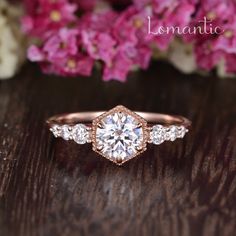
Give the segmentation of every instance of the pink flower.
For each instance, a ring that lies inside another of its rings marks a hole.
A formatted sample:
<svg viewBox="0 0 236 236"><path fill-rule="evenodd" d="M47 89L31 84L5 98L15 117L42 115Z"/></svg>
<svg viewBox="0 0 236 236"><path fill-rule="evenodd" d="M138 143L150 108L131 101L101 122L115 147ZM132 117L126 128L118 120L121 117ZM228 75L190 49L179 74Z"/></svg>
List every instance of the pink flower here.
<svg viewBox="0 0 236 236"><path fill-rule="evenodd" d="M209 71L215 68L219 64L221 60L225 61L226 67L228 69L228 60L232 60L233 56L232 55L236 53L236 35L235 37L236 29L236 18L234 15L235 9L236 11L235 5L232 1L228 0L224 1L211 0L201 1L201 6L197 12L196 11L196 16L192 24L196 26L199 25L199 20L203 20L206 16L209 22L207 26L207 31L211 27L213 28L217 26L221 28L223 33L215 34L202 34L192 35L185 37L185 40L194 42L196 59L198 66L202 69ZM232 56L228 56L229 53ZM233 68L230 65L229 68Z"/></svg>
<svg viewBox="0 0 236 236"><path fill-rule="evenodd" d="M195 45L195 49L196 61L199 67L199 68L209 71L216 67L216 66L224 56L224 53L222 52L223 51L217 50L218 51L212 50L211 43L209 40L208 42L200 43Z"/></svg>
<svg viewBox="0 0 236 236"><path fill-rule="evenodd" d="M207 20L207 25L206 25L208 33L211 28L219 27L223 32L224 28L224 27L233 16L236 9L232 0L221 1L215 0L206 0L204 1L202 0L199 5L200 7L196 9L195 15L190 24L191 27L197 27L201 26L203 30L203 21L205 17ZM183 35L183 38L188 42L197 41L202 40L200 41L205 41L211 39L209 38L214 39L216 35L212 34L203 34L197 33L199 34L187 35Z"/></svg>
<svg viewBox="0 0 236 236"><path fill-rule="evenodd" d="M56 33L47 39L41 47L31 46L28 51L28 57L31 61L35 61L39 62L42 68L45 73L53 73L64 76L70 76L83 75L88 76L91 74L94 62L92 58L88 56L88 54L79 49L81 45L81 36L79 31L71 29L63 28Z"/></svg>
<svg viewBox="0 0 236 236"><path fill-rule="evenodd" d="M118 54L114 57L111 65L105 65L104 71L103 74L103 79L104 81L117 80L123 82L125 82L127 78L127 76L133 65L132 61L131 61L126 57L120 53L116 53Z"/></svg>
<svg viewBox="0 0 236 236"><path fill-rule="evenodd" d="M40 62L44 60L45 58L45 56L41 49L34 45L33 45L29 47L27 54L28 59L32 61L33 62Z"/></svg>
<svg viewBox="0 0 236 236"><path fill-rule="evenodd" d="M221 33L223 34L218 35L218 37L213 41L212 39L212 46L214 50L223 50L224 52L232 54L232 53L236 53L236 17L234 16L228 20L230 20L230 22L225 24L224 27L224 32Z"/></svg>
<svg viewBox="0 0 236 236"><path fill-rule="evenodd" d="M187 9L191 6L191 12L193 12L194 8L194 1L186 0L164 0L166 1L160 0L132 0L134 1L134 5L140 10L147 9L148 11L150 16L158 16L159 14L159 19L165 19L165 16L171 15L171 14L176 12L176 9L177 11L179 7L184 8L185 8L188 10L185 12L180 12L182 13L182 17L181 17L184 21L184 17L189 15L189 9Z"/></svg>
<svg viewBox="0 0 236 236"><path fill-rule="evenodd" d="M106 81L111 80L117 80L122 82L126 81L127 76L129 72L135 69L140 67L146 70L150 62L151 56L151 50L145 46L136 47L131 43L126 42L120 45L116 50L116 54L113 58L111 64L105 65L104 73L102 78Z"/></svg>
<svg viewBox="0 0 236 236"><path fill-rule="evenodd" d="M109 34L100 32L92 31L86 30L88 31L83 30L85 31L82 31L82 38L83 44L85 48L90 56L92 58L96 60L101 60L105 63L107 64L111 64L112 59L114 55L116 42Z"/></svg>
<svg viewBox="0 0 236 236"><path fill-rule="evenodd" d="M92 71L94 62L91 58L87 56L84 56L81 54L73 57L72 56L56 62L54 65L55 70L54 73L64 76L76 76L81 75L86 76L90 76Z"/></svg>
<svg viewBox="0 0 236 236"><path fill-rule="evenodd" d="M128 64L132 65L132 69L138 68L147 69L148 65L149 65L152 53L150 48L144 45L137 45L135 46L131 43L127 42L120 45L117 50L119 55L122 55L122 58L125 58L125 61L129 60L130 63Z"/></svg>
<svg viewBox="0 0 236 236"><path fill-rule="evenodd" d="M76 30L64 28L61 29L46 40L41 48L39 48L35 46L31 46L28 51L28 58L32 61L39 61L46 60L52 62L63 59L66 57L70 56L74 56L78 53L79 37L79 33L77 30Z"/></svg>
<svg viewBox="0 0 236 236"><path fill-rule="evenodd" d="M144 34L140 35L139 36L143 38L140 40L144 39L146 33L144 28L146 20L142 14L139 14L139 12L136 8L131 6L127 10L123 11L120 15L115 21L112 30L112 34L118 42L119 43L129 42L130 43L137 44L139 39L138 39L138 31L142 32Z"/></svg>
<svg viewBox="0 0 236 236"><path fill-rule="evenodd" d="M47 55L49 61L59 60L65 57L67 57L67 55L71 55L73 56L77 54L78 50L78 42L79 34L78 30L74 29L71 29L63 28L59 30L57 34L56 33L49 38L45 43L43 49L44 51Z"/></svg>
<svg viewBox="0 0 236 236"><path fill-rule="evenodd" d="M235 3L231 0L226 0L222 1L216 0L201 0L201 4L200 7L196 13L196 15L195 19L198 20L202 20L205 15L209 21L210 20L211 20L213 24L218 24L218 25L226 20L226 21L234 15L235 9Z"/></svg>
<svg viewBox="0 0 236 236"><path fill-rule="evenodd" d="M146 46L147 45L139 45L134 58L133 60L135 65L136 64L139 67L146 70L147 69L148 69L152 56L152 52L151 48Z"/></svg>
<svg viewBox="0 0 236 236"><path fill-rule="evenodd" d="M105 9L105 10L97 12L89 12L83 15L80 19L77 26L79 30L86 30L104 32L110 33L111 29L114 27L114 23L117 18L118 14L114 11L109 9Z"/></svg>
<svg viewBox="0 0 236 236"><path fill-rule="evenodd" d="M41 62L41 67L44 73L49 74L54 74L62 76L77 76L81 75L86 76L90 76L93 68L94 62L90 57L81 54L77 56L64 58L63 60L57 61L53 63L52 63L45 61Z"/></svg>
<svg viewBox="0 0 236 236"><path fill-rule="evenodd" d="M47 1L49 0L38 0L39 4L38 7L34 9L33 13L31 8L29 14L22 18L22 27L24 31L32 36L37 37L41 39L44 39L51 35L53 31L57 30L67 25L72 22L76 19L74 14L77 8L77 6L68 2L67 0Z"/></svg>

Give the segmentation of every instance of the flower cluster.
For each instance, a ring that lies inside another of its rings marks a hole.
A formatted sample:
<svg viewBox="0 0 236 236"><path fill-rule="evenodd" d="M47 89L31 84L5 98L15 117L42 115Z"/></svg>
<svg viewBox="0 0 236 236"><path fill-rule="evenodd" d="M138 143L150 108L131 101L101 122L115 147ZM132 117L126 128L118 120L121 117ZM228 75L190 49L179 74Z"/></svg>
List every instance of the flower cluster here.
<svg viewBox="0 0 236 236"><path fill-rule="evenodd" d="M29 48L28 53L29 59L40 64L44 72L67 76L75 76L79 75L88 76L92 73L94 66L100 64L103 72L103 79L106 81L114 79L125 82L129 72L139 69L147 69L151 59L157 51L164 52L167 58L175 65L187 73L198 68L209 71L217 67L223 73L236 73L236 25L236 4L234 0L221 1L217 0L150 0L122 0L123 6L116 8L118 1L112 0L40 0L25 0L27 13L22 20L22 25L24 32L36 39L37 43ZM152 18L151 25L153 29L163 26L177 28L183 28L187 26L202 26L200 22L205 17L211 22L211 26L217 26L224 29L221 34L190 34L180 35L176 33L149 34L150 23L147 19Z"/></svg>
<svg viewBox="0 0 236 236"><path fill-rule="evenodd" d="M223 30L221 34L205 35L200 35L198 34L193 37L185 38L186 41L193 43L194 47L194 53L196 61L198 68L204 70L209 71L213 69L217 69L220 76L231 75L236 74L236 15L235 17L236 9L236 2L232 0L219 1L219 0L203 0L199 2L201 3L200 8L195 12L195 16L191 23L198 22L205 16L213 27L216 26Z"/></svg>

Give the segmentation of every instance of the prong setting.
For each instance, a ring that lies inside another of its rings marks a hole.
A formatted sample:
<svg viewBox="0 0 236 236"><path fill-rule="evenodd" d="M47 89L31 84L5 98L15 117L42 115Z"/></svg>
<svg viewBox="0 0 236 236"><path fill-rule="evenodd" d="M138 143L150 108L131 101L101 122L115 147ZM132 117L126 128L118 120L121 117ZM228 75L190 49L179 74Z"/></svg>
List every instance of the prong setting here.
<svg viewBox="0 0 236 236"><path fill-rule="evenodd" d="M93 121L93 126L92 130L93 136L92 140L93 144L93 149L102 156L111 161L119 165L121 165L142 153L146 147L147 139L147 123L144 119L128 109L122 106L118 106L103 114Z"/></svg>

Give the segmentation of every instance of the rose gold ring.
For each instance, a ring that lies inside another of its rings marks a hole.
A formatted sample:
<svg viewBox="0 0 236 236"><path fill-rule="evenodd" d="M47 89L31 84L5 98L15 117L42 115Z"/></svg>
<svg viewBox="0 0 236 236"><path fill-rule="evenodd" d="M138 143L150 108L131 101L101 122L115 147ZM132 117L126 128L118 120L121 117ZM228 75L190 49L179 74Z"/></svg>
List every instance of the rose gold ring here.
<svg viewBox="0 0 236 236"><path fill-rule="evenodd" d="M178 138L183 138L187 132L191 124L189 120L181 116L173 116L164 114L140 112L134 112L123 106L118 106L106 112L83 112L58 115L52 117L47 120L50 130L56 138L60 137L66 140L73 140L79 144L92 143L93 150L102 156L118 165L121 165L133 158L146 151L148 143L159 145L165 141L174 141Z"/></svg>

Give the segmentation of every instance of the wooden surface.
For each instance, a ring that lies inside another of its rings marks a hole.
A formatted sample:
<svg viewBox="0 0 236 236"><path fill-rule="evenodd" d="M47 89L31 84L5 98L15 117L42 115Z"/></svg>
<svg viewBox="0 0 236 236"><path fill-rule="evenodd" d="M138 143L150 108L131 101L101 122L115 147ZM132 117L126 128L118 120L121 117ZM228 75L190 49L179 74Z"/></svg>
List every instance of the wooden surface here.
<svg viewBox="0 0 236 236"><path fill-rule="evenodd" d="M40 74L37 67L27 65L15 79L0 83L0 236L32 236L36 235L51 236L81 236L85 235L100 236L152 235L159 236L218 236L236 236L236 80L218 80L213 76L206 78L197 75L191 76L182 75L171 67L163 63L157 63L152 65L149 71L131 75L128 83L122 84L117 82L103 83L98 73L91 78L57 78ZM164 143L160 146L150 146L147 152L138 158L129 162L122 167L118 167L110 162L99 157L92 151L90 145L81 146L53 139L44 124L45 119L52 115L63 112L109 109L119 104L124 105L131 109L184 115L193 121L193 128L184 140Z"/></svg>

